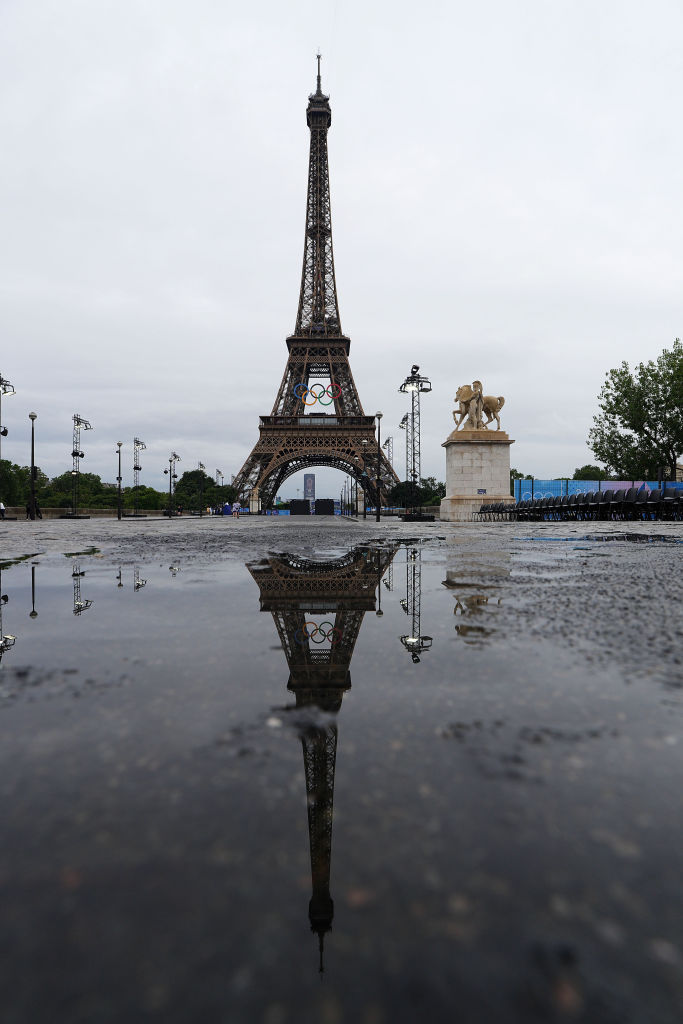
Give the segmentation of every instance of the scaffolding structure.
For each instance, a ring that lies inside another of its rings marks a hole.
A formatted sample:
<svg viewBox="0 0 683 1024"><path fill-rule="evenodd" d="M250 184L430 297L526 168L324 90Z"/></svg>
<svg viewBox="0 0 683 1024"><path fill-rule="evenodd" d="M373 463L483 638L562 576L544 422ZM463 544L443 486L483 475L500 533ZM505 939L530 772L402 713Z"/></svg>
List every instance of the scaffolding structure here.
<svg viewBox="0 0 683 1024"><path fill-rule="evenodd" d="M393 468L393 436L389 435L381 445L382 449L386 452L387 458L389 462Z"/></svg>
<svg viewBox="0 0 683 1024"><path fill-rule="evenodd" d="M77 516L78 512L79 485L80 475L80 460L84 457L84 453L81 449L81 442L80 440L81 430L89 430L93 429L91 423L76 413L73 416L72 471L72 516Z"/></svg>
<svg viewBox="0 0 683 1024"><path fill-rule="evenodd" d="M406 458L405 481L407 482L410 477L410 464L411 466L410 454L412 447L412 439L409 421L409 414L405 413L399 424L399 428L406 431Z"/></svg>
<svg viewBox="0 0 683 1024"><path fill-rule="evenodd" d="M140 452L146 449L146 444L136 436L133 443L134 461L134 515L137 516L139 510L138 505L141 467L140 460Z"/></svg>
<svg viewBox="0 0 683 1024"><path fill-rule="evenodd" d="M421 477L420 420L420 394L432 391L432 385L428 378L419 374L419 365L413 364L411 371L399 388L400 392L410 394L411 400L410 412L404 417L406 433L406 481L412 482L414 493L419 485Z"/></svg>

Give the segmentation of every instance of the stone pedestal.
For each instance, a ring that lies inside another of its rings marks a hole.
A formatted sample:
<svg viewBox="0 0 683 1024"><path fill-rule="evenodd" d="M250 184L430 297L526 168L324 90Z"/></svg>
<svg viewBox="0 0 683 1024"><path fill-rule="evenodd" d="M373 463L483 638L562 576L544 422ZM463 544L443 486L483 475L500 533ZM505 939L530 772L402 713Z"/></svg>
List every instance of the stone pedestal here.
<svg viewBox="0 0 683 1024"><path fill-rule="evenodd" d="M442 521L462 522L471 521L473 512L478 511L482 504L495 503L514 503L514 499L510 494L510 445L515 442L503 431L461 429L453 431L442 445L446 450L446 497L442 499L440 506L440 517Z"/></svg>

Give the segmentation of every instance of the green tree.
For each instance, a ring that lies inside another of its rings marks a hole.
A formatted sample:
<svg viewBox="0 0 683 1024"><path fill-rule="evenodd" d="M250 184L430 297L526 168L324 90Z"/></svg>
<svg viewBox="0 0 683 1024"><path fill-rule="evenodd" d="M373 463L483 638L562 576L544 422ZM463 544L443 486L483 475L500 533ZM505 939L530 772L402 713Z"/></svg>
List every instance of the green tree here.
<svg viewBox="0 0 683 1024"><path fill-rule="evenodd" d="M510 494L514 496L514 481L518 479L526 479L528 478L527 474L521 472L515 468L510 468Z"/></svg>
<svg viewBox="0 0 683 1024"><path fill-rule="evenodd" d="M217 486L212 478L204 470L197 469L184 472L178 481L175 490L175 506L197 511L201 508L212 507L234 500L238 496L235 488L230 485ZM166 496L164 508L168 503L168 496Z"/></svg>
<svg viewBox="0 0 683 1024"><path fill-rule="evenodd" d="M657 477L660 469L665 467L670 477L675 478L676 459L683 451L683 346L677 337L671 349L665 349L656 360L639 364L632 372L626 362L608 372L599 397L600 414L595 416L589 434L588 446L596 457L615 475L627 479Z"/></svg>
<svg viewBox="0 0 683 1024"><path fill-rule="evenodd" d="M608 478L607 472L596 465L588 464L575 469L572 479L575 480L604 480Z"/></svg>
<svg viewBox="0 0 683 1024"><path fill-rule="evenodd" d="M424 504L428 496L428 492L418 485L413 485L410 481L397 484L390 490L387 496L387 501L389 506L402 507L418 507Z"/></svg>
<svg viewBox="0 0 683 1024"><path fill-rule="evenodd" d="M151 510L160 510L166 508L168 501L167 495L151 487L144 485L140 485L138 489L138 496L137 505L139 509L144 511ZM136 503L135 498L135 487L128 487L123 489L122 499L124 508L134 508Z"/></svg>
<svg viewBox="0 0 683 1024"><path fill-rule="evenodd" d="M0 463L0 497L6 506L24 506L28 500L30 493L30 467L26 466L22 467L3 459ZM36 478L36 485L38 490L46 478L37 467Z"/></svg>
<svg viewBox="0 0 683 1024"><path fill-rule="evenodd" d="M434 475L426 478L422 478L420 482L422 494L422 505L439 505L441 500L446 494L446 487L444 482L437 481Z"/></svg>
<svg viewBox="0 0 683 1024"><path fill-rule="evenodd" d="M103 484L99 475L85 472L80 472L78 482L78 508L117 508L117 491L115 486ZM67 508L72 506L73 484L73 476L70 470L46 482L40 493L40 503L46 507Z"/></svg>

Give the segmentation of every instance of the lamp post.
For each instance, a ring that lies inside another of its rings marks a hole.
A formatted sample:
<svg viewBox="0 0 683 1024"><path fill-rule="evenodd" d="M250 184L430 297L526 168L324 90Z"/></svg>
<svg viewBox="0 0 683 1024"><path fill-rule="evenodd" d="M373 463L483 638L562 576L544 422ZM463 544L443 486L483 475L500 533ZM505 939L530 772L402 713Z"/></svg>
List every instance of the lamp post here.
<svg viewBox="0 0 683 1024"><path fill-rule="evenodd" d="M198 464L198 469L201 475L199 479L199 514L201 518L203 515L203 497L204 477L205 467L201 460Z"/></svg>
<svg viewBox="0 0 683 1024"><path fill-rule="evenodd" d="M3 496L2 485L3 474L2 472L1 443L2 437L7 436L7 428L2 425L2 411L1 403L2 397L6 395L10 396L15 394L15 389L11 383L0 375L0 500Z"/></svg>
<svg viewBox="0 0 683 1024"><path fill-rule="evenodd" d="M381 440L380 436L381 420L383 413L379 410L375 415L377 422L377 479L376 483L377 491L376 522L380 522L381 512L380 513L381 495Z"/></svg>
<svg viewBox="0 0 683 1024"><path fill-rule="evenodd" d="M118 520L122 520L122 493L121 454L122 442L117 442L118 465L117 488L117 516Z"/></svg>
<svg viewBox="0 0 683 1024"><path fill-rule="evenodd" d="M35 521L36 513L35 482L35 432L34 428L37 415L35 412L30 412L29 417L31 421L31 441L30 494L30 519Z"/></svg>

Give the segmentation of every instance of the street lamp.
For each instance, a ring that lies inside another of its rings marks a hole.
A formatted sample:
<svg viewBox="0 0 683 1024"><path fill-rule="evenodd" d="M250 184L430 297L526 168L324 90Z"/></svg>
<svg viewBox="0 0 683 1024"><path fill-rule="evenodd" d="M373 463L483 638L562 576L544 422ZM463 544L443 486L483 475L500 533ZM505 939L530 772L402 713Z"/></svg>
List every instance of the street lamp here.
<svg viewBox="0 0 683 1024"><path fill-rule="evenodd" d="M367 487L369 479L368 472L364 469L362 470L360 483L362 492L363 508L363 520L367 519L367 508L368 494Z"/></svg>
<svg viewBox="0 0 683 1024"><path fill-rule="evenodd" d="M1 403L2 397L6 395L10 396L15 394L15 389L11 383L0 375L0 500L2 497L2 487L1 487L3 476L2 472L1 443L2 437L7 436L7 428L2 425Z"/></svg>
<svg viewBox="0 0 683 1024"><path fill-rule="evenodd" d="M117 442L118 464L117 489L117 516L118 520L122 520L122 490L121 485L122 481L121 468L121 454L122 442Z"/></svg>
<svg viewBox="0 0 683 1024"><path fill-rule="evenodd" d="M30 479L30 519L35 521L36 513L35 482L35 432L34 428L37 415L35 412L30 412L29 417L31 421L31 465L30 470L31 474Z"/></svg>
<svg viewBox="0 0 683 1024"><path fill-rule="evenodd" d="M377 422L377 496L376 521L380 523L380 518L381 514L380 510L381 498L381 441L380 434L381 420L383 413L379 410L375 415Z"/></svg>
<svg viewBox="0 0 683 1024"><path fill-rule="evenodd" d="M203 515L203 498L204 476L205 468L204 464L199 461L198 464L198 469L201 474L199 481L199 514L201 518Z"/></svg>

